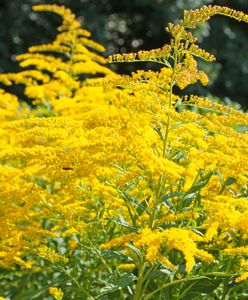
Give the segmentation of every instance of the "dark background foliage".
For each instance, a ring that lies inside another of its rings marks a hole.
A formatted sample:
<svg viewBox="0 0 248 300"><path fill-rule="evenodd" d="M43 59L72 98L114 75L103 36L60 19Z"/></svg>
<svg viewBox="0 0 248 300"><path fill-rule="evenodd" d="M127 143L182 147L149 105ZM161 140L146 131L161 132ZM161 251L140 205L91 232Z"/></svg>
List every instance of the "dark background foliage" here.
<svg viewBox="0 0 248 300"><path fill-rule="evenodd" d="M167 42L169 37L163 29L169 21L174 22L181 18L184 9L191 9L209 4L224 5L248 13L248 0L176 0L127 0L123 1L111 0L52 0L48 1L38 0L0 0L0 72L10 72L18 70L17 64L14 58L16 54L25 52L28 46L49 42L56 36L56 26L60 24L60 19L55 15L48 13L36 13L31 10L32 5L46 3L64 5L72 10L82 22L84 27L92 32L93 39L105 45L107 49L106 55L118 52L127 52L160 47ZM211 77L210 85L206 88L202 88L199 84L187 91L205 95L216 96L227 102L229 97L232 101L241 103L244 108L248 108L248 24L235 22L237 21L221 16L212 18L210 22L199 27L196 32L202 47L217 55L217 62L212 64L200 63L205 70ZM142 66L136 64L120 64L112 66L121 73L128 73ZM146 65L147 69L154 66Z"/></svg>

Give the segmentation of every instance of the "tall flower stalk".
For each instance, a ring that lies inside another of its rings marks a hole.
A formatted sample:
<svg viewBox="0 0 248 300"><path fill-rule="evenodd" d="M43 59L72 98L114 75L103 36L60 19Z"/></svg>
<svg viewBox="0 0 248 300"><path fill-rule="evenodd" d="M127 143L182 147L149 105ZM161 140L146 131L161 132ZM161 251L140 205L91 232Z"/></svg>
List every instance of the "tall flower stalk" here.
<svg viewBox="0 0 248 300"><path fill-rule="evenodd" d="M248 165L247 136L248 117L245 113L194 95L177 96L175 87L183 89L199 80L203 85L208 83L208 76L198 68L197 58L212 62L216 57L197 46L197 38L189 31L218 13L248 23L247 14L219 6L205 6L198 10L186 11L178 24L168 24L166 29L171 35L171 42L157 49L133 53L115 54L106 59L99 54L105 49L90 38L90 33L83 29L73 13L64 7L49 5L34 6L35 11L51 11L62 17L62 23L55 41L49 44L31 47L28 52L17 57L23 70L17 73L0 74L0 82L6 85L23 84L25 96L33 103L30 107L15 96L0 89L0 185L1 225L0 266L4 271L4 296L8 298L45 298L49 297L75 299L83 295L89 299L120 299L147 300L161 297L166 300L191 298L196 295L200 299L217 299L243 296L242 284L248 278L247 249L248 206L247 201ZM151 62L161 65L159 71L139 70L129 75L117 75L105 64L109 63L128 62Z"/></svg>

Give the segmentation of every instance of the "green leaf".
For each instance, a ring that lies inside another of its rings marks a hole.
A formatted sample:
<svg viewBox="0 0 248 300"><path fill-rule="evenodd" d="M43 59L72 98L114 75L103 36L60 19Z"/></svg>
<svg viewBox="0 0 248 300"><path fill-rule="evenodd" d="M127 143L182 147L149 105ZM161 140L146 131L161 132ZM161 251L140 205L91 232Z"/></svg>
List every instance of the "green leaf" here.
<svg viewBox="0 0 248 300"><path fill-rule="evenodd" d="M248 130L248 125L242 124L238 124L234 126L233 126L235 130L239 132L240 133L246 133Z"/></svg>
<svg viewBox="0 0 248 300"><path fill-rule="evenodd" d="M163 277L167 275L170 276L175 274L175 271L165 268L159 270L155 270L149 273L150 274L146 277L149 279L154 279L158 277L163 276Z"/></svg>
<svg viewBox="0 0 248 300"><path fill-rule="evenodd" d="M13 300L18 300L35 299L43 299L46 293L48 293L48 290L49 286L45 286L45 287L41 289L38 292L33 286L29 291L25 290L22 290L20 294L19 292L16 296L17 297L13 297Z"/></svg>
<svg viewBox="0 0 248 300"><path fill-rule="evenodd" d="M107 294L112 293L116 291L126 287L130 285L133 281L137 280L137 277L132 274L130 276L129 274L121 277L116 281L107 285L108 286L103 287L100 291L100 296Z"/></svg>
<svg viewBox="0 0 248 300"><path fill-rule="evenodd" d="M114 285L115 285L122 288L126 287L132 283L133 281L137 280L137 277L135 275L131 274L132 275L128 274L126 275L125 275L121 277L115 282L114 281Z"/></svg>
<svg viewBox="0 0 248 300"><path fill-rule="evenodd" d="M134 246L131 244L127 244L127 246L135 252L138 257L141 257L141 252L138 250L140 249L138 249Z"/></svg>
<svg viewBox="0 0 248 300"><path fill-rule="evenodd" d="M212 171L210 172L206 175L204 176L189 189L186 194L189 194L194 193L199 191L208 184L209 181L212 176L212 175L216 172Z"/></svg>
<svg viewBox="0 0 248 300"><path fill-rule="evenodd" d="M185 300L194 299L192 298L198 297L202 294L208 294L215 290L219 285L221 283L221 279L217 279L205 277L206 278L202 278L193 282L188 282L184 289L181 290L182 292L178 299Z"/></svg>
<svg viewBox="0 0 248 300"><path fill-rule="evenodd" d="M122 215L120 215L119 219L113 219L112 221L117 224L127 228L134 229L136 230L137 228L131 225L126 221Z"/></svg>
<svg viewBox="0 0 248 300"><path fill-rule="evenodd" d="M218 170L216 170L215 173L219 178L222 185L223 187L224 184L222 175L220 171Z"/></svg>
<svg viewBox="0 0 248 300"><path fill-rule="evenodd" d="M141 202L136 211L137 213L136 217L135 215L135 220L140 216L142 215L145 210L150 216L150 214L146 208L147 208L150 197L149 195L149 197Z"/></svg>
<svg viewBox="0 0 248 300"><path fill-rule="evenodd" d="M132 197L128 194L124 192L122 192L124 196L125 194L126 199L127 199L137 207L138 207L137 212L139 209L140 213L143 213L145 210L149 215L149 213L146 208L147 206L147 199L146 199L141 203L140 203L137 201Z"/></svg>
<svg viewBox="0 0 248 300"><path fill-rule="evenodd" d="M182 197L184 194L181 192L177 192L173 193L167 194L162 197L162 203L170 210L168 211L174 212L176 211L174 206L172 202L171 203L170 198L178 197Z"/></svg>
<svg viewBox="0 0 248 300"><path fill-rule="evenodd" d="M183 208L190 206L190 205L192 202L195 197L196 199L197 194L195 193L189 193L191 194L186 194L182 199L182 204Z"/></svg>
<svg viewBox="0 0 248 300"><path fill-rule="evenodd" d="M226 187L232 185L236 180L236 178L230 177L228 177L225 182L224 185Z"/></svg>
<svg viewBox="0 0 248 300"><path fill-rule="evenodd" d="M104 287L101 289L100 288L100 293L99 297L96 298L98 298L103 295L107 294L112 293L120 289L121 288L113 284L108 284L108 285Z"/></svg>
<svg viewBox="0 0 248 300"><path fill-rule="evenodd" d="M162 200L162 201L169 210L169 211L174 212L175 212L175 209L172 203L169 198L167 198L163 197Z"/></svg>
<svg viewBox="0 0 248 300"><path fill-rule="evenodd" d="M222 186L221 191L220 189L220 194L229 186L231 186L236 180L236 178L232 177L228 177Z"/></svg>

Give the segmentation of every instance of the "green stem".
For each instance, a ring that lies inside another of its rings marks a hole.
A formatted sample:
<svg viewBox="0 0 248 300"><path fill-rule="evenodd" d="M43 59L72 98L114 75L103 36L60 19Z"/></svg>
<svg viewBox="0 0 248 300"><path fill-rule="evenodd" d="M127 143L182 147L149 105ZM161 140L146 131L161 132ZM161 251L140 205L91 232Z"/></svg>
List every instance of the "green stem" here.
<svg viewBox="0 0 248 300"><path fill-rule="evenodd" d="M170 114L170 110L172 106L172 101L174 82L174 78L178 57L177 59L177 55L175 52L174 64L171 78L169 94L169 104L168 115L165 130L164 138L163 151L162 156L165 157L166 155L166 151L168 139L168 137L170 129L170 119L171 121ZM155 196L156 200L155 202L155 206L159 203L160 199L160 192L162 188L163 182L163 176L160 176L159 180L158 191L158 193L156 190L156 194ZM149 223L150 228L154 228L156 226L154 226L157 214L157 212L155 211L153 211L150 218L150 225Z"/></svg>
<svg viewBox="0 0 248 300"><path fill-rule="evenodd" d="M202 278L207 278L207 276L213 276L228 277L234 274L227 274L223 272L210 272L212 273L207 273L201 276L194 276L177 280L163 285L159 288L150 293L143 298L143 300L147 300L154 296L154 295L160 291L169 287L175 285L179 283L190 281L198 280Z"/></svg>
<svg viewBox="0 0 248 300"><path fill-rule="evenodd" d="M135 294L134 295L133 300L141 300L142 298L143 292L144 274L145 264L143 258L142 256L139 265L138 278L135 290Z"/></svg>
<svg viewBox="0 0 248 300"><path fill-rule="evenodd" d="M174 64L171 79L170 85L169 98L169 105L168 116L166 126L164 139L163 152L163 157L165 157L167 144L168 138L170 127L170 110L172 106L173 86L174 88L174 77L177 64L177 55L175 52Z"/></svg>
<svg viewBox="0 0 248 300"><path fill-rule="evenodd" d="M147 300L152 298L150 297L152 297L157 293L162 290L167 288L173 285L175 285L179 283L195 280L198 280L202 277L196 276L195 277L187 278L185 278L178 280L162 285L161 287L157 289L145 296L143 300Z"/></svg>
<svg viewBox="0 0 248 300"><path fill-rule="evenodd" d="M152 266L151 265L150 269L148 269L143 278L144 286L143 284L143 289L145 292L150 281L149 279L148 281L148 277L152 271L154 271L159 267L156 265Z"/></svg>
<svg viewBox="0 0 248 300"><path fill-rule="evenodd" d="M155 201L154 202L154 207L156 207L157 206L159 202L159 198L161 183L162 176L160 175L158 187L157 189L156 184L153 185L154 192L155 196L154 194ZM155 222L157 214L157 211L155 210L153 210L150 217L149 227L152 229L155 227Z"/></svg>
<svg viewBox="0 0 248 300"><path fill-rule="evenodd" d="M97 255L108 272L112 274L113 272L111 268L107 263L103 257L102 256L100 251L94 247L94 245L88 237L86 237L87 240L90 245L90 247L88 247L84 245L81 243L80 242L80 247L88 250L94 251Z"/></svg>
<svg viewBox="0 0 248 300"><path fill-rule="evenodd" d="M61 271L71 279L76 285L81 292L88 298L85 299L94 300L95 300L95 298L91 296L87 290L78 282L76 278L74 278L71 274L66 271L66 269L62 268Z"/></svg>

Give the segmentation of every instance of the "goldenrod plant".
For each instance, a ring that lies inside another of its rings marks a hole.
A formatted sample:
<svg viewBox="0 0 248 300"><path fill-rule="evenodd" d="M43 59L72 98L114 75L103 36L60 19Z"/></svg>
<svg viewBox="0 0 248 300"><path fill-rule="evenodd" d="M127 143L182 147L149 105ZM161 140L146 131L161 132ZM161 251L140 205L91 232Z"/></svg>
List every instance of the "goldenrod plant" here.
<svg viewBox="0 0 248 300"><path fill-rule="evenodd" d="M198 68L197 58L212 62L216 57L198 46L192 29L218 13L248 23L248 15L223 6L208 6L185 12L178 24L168 24L166 30L171 34L171 42L158 49L124 54L115 54L106 59L100 53L105 48L89 38L91 33L83 29L71 10L55 5L36 5L33 10L54 12L62 17L63 23L58 29L59 33L51 44L30 47L29 52L16 57L24 70L17 73L0 74L0 82L6 85L23 84L25 95L33 104L28 104L2 89L0 96L0 165L1 242L0 247L1 299L128 299L137 300L160 299L246 299L245 281L248 277L247 245L248 215L248 132L248 118L246 113L195 95L176 96L175 87L182 89L199 80L204 85L208 83L208 76ZM162 66L156 70L139 70L128 76L116 74L105 63L136 62L152 61Z"/></svg>

